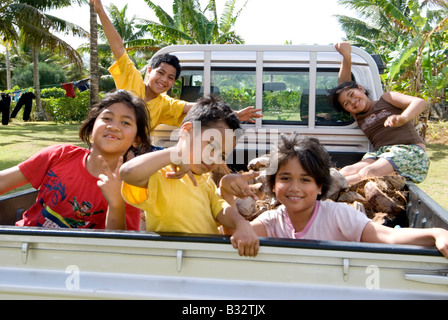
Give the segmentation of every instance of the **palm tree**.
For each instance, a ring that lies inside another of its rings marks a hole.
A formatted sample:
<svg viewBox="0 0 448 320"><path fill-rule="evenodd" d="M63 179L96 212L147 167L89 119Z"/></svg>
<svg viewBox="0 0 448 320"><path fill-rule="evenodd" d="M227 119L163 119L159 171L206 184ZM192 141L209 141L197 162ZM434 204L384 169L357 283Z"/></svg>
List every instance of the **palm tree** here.
<svg viewBox="0 0 448 320"><path fill-rule="evenodd" d="M140 27L143 31L151 33L153 39L146 39L126 42L126 47L137 48L144 50L156 51L169 44L188 44L235 43L240 44L245 41L232 29L247 1L240 10L236 11L236 4L237 0L227 0L223 14L219 18L217 13L215 0L211 0L203 11L198 0L173 0L173 15L172 17L158 5L149 0L144 0L155 13L160 22L145 20L141 20L142 23Z"/></svg>
<svg viewBox="0 0 448 320"><path fill-rule="evenodd" d="M422 90L423 62L425 53L434 50L434 40L441 34L448 31L448 6L444 0L427 0L421 5L418 0L339 0L339 3L357 11L360 17L359 19L345 16L336 16L347 36L353 43L370 51L382 53L385 60L389 60L389 69L388 78L389 86L404 79L412 79L408 90L418 94Z"/></svg>
<svg viewBox="0 0 448 320"><path fill-rule="evenodd" d="M34 86L36 98L37 116L39 120L45 120L46 117L41 105L38 62L38 51L43 46L64 55L74 61L78 66L82 66L82 60L80 54L66 42L54 35L53 33L64 32L79 36L87 36L88 34L81 28L75 25L51 15L45 14L42 10L58 8L76 3L80 4L86 0L61 0L57 1L43 0L4 0L0 5L0 34L5 40L14 43L23 42L33 46Z"/></svg>
<svg viewBox="0 0 448 320"><path fill-rule="evenodd" d="M95 11L92 3L89 3L90 11L90 85L90 104L93 105L97 103L99 99L99 82L100 74L99 76L98 55L98 28L97 15Z"/></svg>

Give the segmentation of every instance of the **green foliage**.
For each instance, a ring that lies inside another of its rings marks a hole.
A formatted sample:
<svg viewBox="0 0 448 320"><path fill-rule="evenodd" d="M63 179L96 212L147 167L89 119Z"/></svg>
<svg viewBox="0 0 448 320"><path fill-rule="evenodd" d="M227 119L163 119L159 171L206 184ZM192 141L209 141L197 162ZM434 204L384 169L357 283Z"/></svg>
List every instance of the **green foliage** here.
<svg viewBox="0 0 448 320"><path fill-rule="evenodd" d="M235 110L240 110L245 108L249 106L255 106L255 90L243 88L242 89L234 88L228 87L230 88L221 88L220 94L221 98L225 101Z"/></svg>
<svg viewBox="0 0 448 320"><path fill-rule="evenodd" d="M351 9L355 9L360 19L343 16L337 16L342 28L347 34L347 39L354 45L365 49L371 53L379 53L387 64L388 68L387 73L382 77L387 91L398 91L411 95L418 95L432 103L436 103L446 99L448 78L448 60L446 59L448 52L448 2L444 1L392 0L338 0L339 3Z"/></svg>
<svg viewBox="0 0 448 320"><path fill-rule="evenodd" d="M67 80L66 74L63 68L57 65L40 62L39 65L39 70L40 84L42 87L49 86L66 82ZM33 86L33 64L29 64L22 68L18 68L14 71L14 75L12 79L13 83L21 87L29 87Z"/></svg>
<svg viewBox="0 0 448 320"><path fill-rule="evenodd" d="M59 87L52 87L54 88L42 89L41 92L41 98L43 99L56 98L60 98L65 97L66 92L63 88Z"/></svg>
<svg viewBox="0 0 448 320"><path fill-rule="evenodd" d="M241 9L236 10L236 0L227 0L222 15L218 16L216 8L215 0L209 0L205 9L201 9L199 1L191 0L173 0L173 16L171 16L160 6L149 0L144 0L154 12L159 20L159 22L155 22L147 20L142 20L141 30L145 32L150 32L153 38L128 42L129 46L145 48L155 50L168 44L225 44L230 43L241 44L245 41L232 29L241 13L247 2L243 5Z"/></svg>
<svg viewBox="0 0 448 320"><path fill-rule="evenodd" d="M65 96L60 98L56 98L42 99L43 104L46 111L51 117L54 122L61 123L65 123L82 122L87 116L90 105L90 94L88 90L83 92L77 93L75 98L66 98Z"/></svg>

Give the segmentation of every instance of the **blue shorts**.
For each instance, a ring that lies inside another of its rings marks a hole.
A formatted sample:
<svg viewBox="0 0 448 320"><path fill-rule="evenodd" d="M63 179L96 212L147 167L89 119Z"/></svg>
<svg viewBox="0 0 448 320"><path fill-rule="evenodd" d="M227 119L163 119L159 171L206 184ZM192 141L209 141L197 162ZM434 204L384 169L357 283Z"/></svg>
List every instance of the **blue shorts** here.
<svg viewBox="0 0 448 320"><path fill-rule="evenodd" d="M415 183L420 183L426 178L429 168L430 161L428 156L424 149L417 145L395 145L391 146L385 146L380 148L376 151L364 154L363 160L368 159L377 159L382 158L388 160L398 174L410 180Z"/></svg>

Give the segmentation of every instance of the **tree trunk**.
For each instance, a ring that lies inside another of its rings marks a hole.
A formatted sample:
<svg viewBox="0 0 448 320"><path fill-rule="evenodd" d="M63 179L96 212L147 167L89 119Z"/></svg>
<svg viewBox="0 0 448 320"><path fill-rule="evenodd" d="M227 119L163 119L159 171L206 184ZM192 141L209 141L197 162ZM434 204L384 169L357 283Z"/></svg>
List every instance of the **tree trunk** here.
<svg viewBox="0 0 448 320"><path fill-rule="evenodd" d="M7 86L7 90L11 90L12 89L11 76L10 56L9 45L10 47L10 45L7 41L5 45L6 49L6 70Z"/></svg>
<svg viewBox="0 0 448 320"><path fill-rule="evenodd" d="M33 49L33 77L34 87L36 99L36 120L39 121L45 121L47 120L45 112L42 107L40 91L39 65L39 50L36 46Z"/></svg>
<svg viewBox="0 0 448 320"><path fill-rule="evenodd" d="M98 30L97 15L92 4L90 2L90 32L91 36L90 43L90 104L92 105L96 104L99 100L99 78L98 55Z"/></svg>

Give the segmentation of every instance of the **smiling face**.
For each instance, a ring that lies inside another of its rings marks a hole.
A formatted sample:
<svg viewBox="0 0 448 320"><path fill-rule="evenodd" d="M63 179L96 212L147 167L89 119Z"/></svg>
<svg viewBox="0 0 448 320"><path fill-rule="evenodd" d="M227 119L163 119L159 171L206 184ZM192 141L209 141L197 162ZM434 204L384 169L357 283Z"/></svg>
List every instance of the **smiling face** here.
<svg viewBox="0 0 448 320"><path fill-rule="evenodd" d="M226 158L234 149L236 142L236 138L232 129L223 121L214 122L213 128L202 128L199 135L192 126L186 125L189 129L190 145L190 155L189 153L190 168L193 173L199 175L213 171L220 164L224 163Z"/></svg>
<svg viewBox="0 0 448 320"><path fill-rule="evenodd" d="M352 114L356 114L368 111L371 105L371 101L367 96L361 86L360 88L352 88L342 91L339 96L338 99L339 102L346 111Z"/></svg>
<svg viewBox="0 0 448 320"><path fill-rule="evenodd" d="M120 156L124 155L129 148L135 143L137 143L137 124L135 111L123 103L117 102L104 109L97 118L94 124L91 137L93 141L93 149L103 155L107 155L107 154Z"/></svg>
<svg viewBox="0 0 448 320"><path fill-rule="evenodd" d="M287 212L291 215L300 215L304 216L311 215L314 210L317 197L321 194L322 188L318 186L314 178L309 173L305 171L297 158L292 158L278 169L275 179L273 190L277 198L286 208Z"/></svg>
<svg viewBox="0 0 448 320"><path fill-rule="evenodd" d="M175 67L167 63L162 62L159 66L153 69L150 66L149 70L149 76L146 85L149 91L150 98L154 98L154 97L167 91L173 86L176 80L176 75L177 71Z"/></svg>

